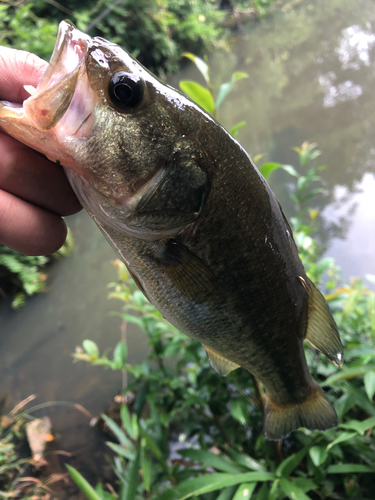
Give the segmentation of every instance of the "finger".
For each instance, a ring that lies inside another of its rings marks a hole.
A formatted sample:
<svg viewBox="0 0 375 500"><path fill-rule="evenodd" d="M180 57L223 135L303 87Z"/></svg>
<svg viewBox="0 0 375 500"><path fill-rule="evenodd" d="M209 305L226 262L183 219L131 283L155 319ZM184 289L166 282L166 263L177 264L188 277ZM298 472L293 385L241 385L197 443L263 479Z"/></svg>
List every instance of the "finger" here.
<svg viewBox="0 0 375 500"><path fill-rule="evenodd" d="M26 146L20 143L14 139L4 134L0 134L0 188L31 203L39 206L63 216L74 214L82 208L77 199L61 167L38 154Z"/></svg>
<svg viewBox="0 0 375 500"><path fill-rule="evenodd" d="M66 239L67 229L64 220L57 215L35 206L18 198L7 192L0 190L0 243L26 255L48 255L58 250L62 245Z"/></svg>
<svg viewBox="0 0 375 500"><path fill-rule="evenodd" d="M24 85L31 85L36 87L39 83L47 66L46 62L35 55L27 52L0 46L0 64L1 68L0 77L0 99L21 103L29 97L29 93L24 89Z"/></svg>

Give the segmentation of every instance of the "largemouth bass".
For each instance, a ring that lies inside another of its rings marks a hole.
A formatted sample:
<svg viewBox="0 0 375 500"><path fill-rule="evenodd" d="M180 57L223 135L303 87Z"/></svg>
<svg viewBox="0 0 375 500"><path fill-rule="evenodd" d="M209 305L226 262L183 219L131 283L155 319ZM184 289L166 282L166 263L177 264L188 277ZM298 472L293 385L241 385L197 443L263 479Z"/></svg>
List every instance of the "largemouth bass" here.
<svg viewBox="0 0 375 500"><path fill-rule="evenodd" d="M153 76L120 47L101 38L92 38L81 32L68 22L62 22L50 63L37 89L22 105L4 102L0 106L0 126L9 134L64 166L72 186L81 202L125 264L142 292L172 324L204 346L214 369L224 376L238 367L243 367L260 380L266 389L264 431L267 439L281 439L298 427L326 430L337 425L337 415L321 388L308 373L303 347L304 338L340 367L344 357L337 328L325 300L309 279L300 260L290 227L275 196L245 151L216 121L197 105Z"/></svg>

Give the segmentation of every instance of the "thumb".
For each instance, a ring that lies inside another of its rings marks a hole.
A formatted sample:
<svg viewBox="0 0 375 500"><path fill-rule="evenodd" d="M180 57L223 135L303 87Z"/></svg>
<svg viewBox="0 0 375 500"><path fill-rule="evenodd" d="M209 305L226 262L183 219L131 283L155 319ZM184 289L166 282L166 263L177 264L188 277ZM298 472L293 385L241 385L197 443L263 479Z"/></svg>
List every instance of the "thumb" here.
<svg viewBox="0 0 375 500"><path fill-rule="evenodd" d="M28 52L5 47L0 47L0 99L8 100L12 102L21 103L29 97L29 93L24 90L24 85L31 85L36 87L41 79L47 66L46 62L37 56Z"/></svg>

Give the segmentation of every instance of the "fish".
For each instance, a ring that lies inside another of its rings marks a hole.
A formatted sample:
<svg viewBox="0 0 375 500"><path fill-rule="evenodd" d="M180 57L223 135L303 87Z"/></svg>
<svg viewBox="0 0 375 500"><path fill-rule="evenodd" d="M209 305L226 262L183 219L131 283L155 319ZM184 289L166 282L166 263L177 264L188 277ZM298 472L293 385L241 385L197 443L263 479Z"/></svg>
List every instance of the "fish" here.
<svg viewBox="0 0 375 500"><path fill-rule="evenodd" d="M37 88L29 90L32 95L21 104L2 101L0 105L0 126L4 131L62 166L78 198L124 263L141 291L171 324L203 345L213 368L224 377L241 366L260 381L265 390L264 432L267 439L280 440L299 428L326 430L338 425L337 414L321 387L308 372L303 346L305 339L338 366L342 367L343 349L336 325L325 299L308 277L300 259L290 226L274 194L249 156L236 140L205 111L178 91L156 78L119 46L99 37L91 37L64 20L59 26L56 44L49 64Z"/></svg>

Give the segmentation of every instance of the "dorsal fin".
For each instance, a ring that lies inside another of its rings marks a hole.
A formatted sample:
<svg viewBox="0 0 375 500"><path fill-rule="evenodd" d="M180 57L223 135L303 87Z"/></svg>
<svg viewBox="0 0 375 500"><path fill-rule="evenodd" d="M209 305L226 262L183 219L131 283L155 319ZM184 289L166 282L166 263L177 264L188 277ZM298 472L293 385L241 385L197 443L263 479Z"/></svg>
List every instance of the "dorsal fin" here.
<svg viewBox="0 0 375 500"><path fill-rule="evenodd" d="M298 276L298 278L308 293L308 323L305 338L309 341L311 345L317 349L330 359L336 365L342 368L343 358L343 349L335 321L334 320L327 303L323 296L308 277L304 277Z"/></svg>
<svg viewBox="0 0 375 500"><path fill-rule="evenodd" d="M240 367L240 366L222 356L212 349L203 344L202 344L206 351L212 367L222 376L226 376L233 370Z"/></svg>

